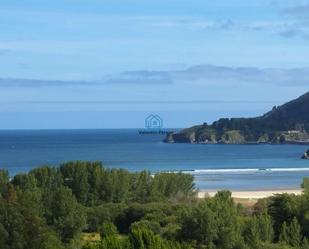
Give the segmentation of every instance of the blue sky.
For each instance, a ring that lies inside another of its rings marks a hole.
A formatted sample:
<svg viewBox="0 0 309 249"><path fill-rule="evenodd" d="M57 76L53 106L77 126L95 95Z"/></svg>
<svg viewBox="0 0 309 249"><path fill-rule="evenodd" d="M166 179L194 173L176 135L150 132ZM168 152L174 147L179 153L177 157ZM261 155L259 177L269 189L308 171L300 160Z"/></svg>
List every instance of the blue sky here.
<svg viewBox="0 0 309 249"><path fill-rule="evenodd" d="M309 0L293 0L278 1L272 0L224 0L216 1L206 0L178 1L107 0L1 0L0 8L0 129L59 128L131 128L143 126L145 117L152 113L159 114L164 120L165 127L184 127L204 122L210 122L220 117L253 116L266 112L274 105L279 105L308 91L309 81Z"/></svg>

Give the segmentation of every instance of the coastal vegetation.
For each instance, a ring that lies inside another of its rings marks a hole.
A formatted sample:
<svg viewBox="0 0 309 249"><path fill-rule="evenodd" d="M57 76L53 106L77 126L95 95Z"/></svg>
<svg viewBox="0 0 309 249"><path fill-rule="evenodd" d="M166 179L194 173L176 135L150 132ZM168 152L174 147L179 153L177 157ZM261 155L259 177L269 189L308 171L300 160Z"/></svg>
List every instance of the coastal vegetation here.
<svg viewBox="0 0 309 249"><path fill-rule="evenodd" d="M267 113L261 116L253 118L222 118L209 125L206 123L185 129L178 133L171 133L167 135L165 142L172 143L227 143L232 144L255 143L309 143L309 91L305 94L281 106L275 107Z"/></svg>
<svg viewBox="0 0 309 249"><path fill-rule="evenodd" d="M260 200L252 207L246 207L234 202L229 191L218 192L215 197L203 199L196 198L197 191L192 175L180 173L160 173L153 175L147 171L133 173L120 169L107 169L99 162L83 162L77 161L63 164L58 167L46 166L34 169L26 174L19 174L10 179L7 171L0 169L0 249L148 249L257 249L261 248L272 249L309 249L309 179L303 179L303 194L298 196L283 194Z"/></svg>

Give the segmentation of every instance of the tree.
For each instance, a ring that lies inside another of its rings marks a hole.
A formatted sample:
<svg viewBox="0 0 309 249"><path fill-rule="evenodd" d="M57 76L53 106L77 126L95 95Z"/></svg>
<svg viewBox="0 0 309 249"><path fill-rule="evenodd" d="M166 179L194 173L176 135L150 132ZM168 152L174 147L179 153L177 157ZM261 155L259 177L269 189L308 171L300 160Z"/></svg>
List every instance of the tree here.
<svg viewBox="0 0 309 249"><path fill-rule="evenodd" d="M309 238L309 198L309 191L304 191L304 193L300 196L298 197L300 201L299 207L298 209L298 213L297 217L302 229L301 228L303 236L305 236Z"/></svg>
<svg viewBox="0 0 309 249"><path fill-rule="evenodd" d="M264 242L272 242L274 237L274 232L271 217L266 213L265 213L258 216L258 220L259 236L260 240Z"/></svg>
<svg viewBox="0 0 309 249"><path fill-rule="evenodd" d="M126 171L121 169L119 170L112 169L109 173L109 177L112 179L112 201L116 203L124 202L125 201L129 199L130 186L132 183L132 175Z"/></svg>
<svg viewBox="0 0 309 249"><path fill-rule="evenodd" d="M15 175L12 181L13 185L24 191L27 190L32 190L37 187L37 182L34 176L33 176L29 174L17 174L19 175Z"/></svg>
<svg viewBox="0 0 309 249"><path fill-rule="evenodd" d="M309 243L308 238L304 237L306 238L303 238L302 245L301 244L301 249L309 249Z"/></svg>
<svg viewBox="0 0 309 249"><path fill-rule="evenodd" d="M287 222L283 222L281 229L279 238L279 242L280 242L284 243L289 244L289 234L288 227L286 223Z"/></svg>
<svg viewBox="0 0 309 249"><path fill-rule="evenodd" d="M218 238L218 229L215 215L211 209L207 200L200 204L196 207L192 209L187 209L182 212L182 216L180 219L181 224L181 228L179 236L182 240L188 241L196 241L200 244L206 245L211 248L213 246L214 240Z"/></svg>
<svg viewBox="0 0 309 249"><path fill-rule="evenodd" d="M130 230L129 237L130 245L132 249L166 249L163 241L159 236L155 235L152 231L145 228L135 228Z"/></svg>
<svg viewBox="0 0 309 249"><path fill-rule="evenodd" d="M53 202L51 209L52 213L51 214L52 224L56 229L60 237L63 242L68 242L72 239L78 234L82 231L86 224L86 219L85 214L82 208L78 203L76 199L73 195L71 190L66 187L61 187L56 190L53 196Z"/></svg>
<svg viewBox="0 0 309 249"><path fill-rule="evenodd" d="M117 216L116 221L117 226L118 230L122 233L128 233L129 231L129 229L132 223L139 221L145 216L146 211L143 205L135 203L136 204L132 204L124 209L120 214L120 215Z"/></svg>
<svg viewBox="0 0 309 249"><path fill-rule="evenodd" d="M103 224L101 230L100 228L100 233L101 239L111 236L117 236L119 234L117 228L114 224L110 222L107 222Z"/></svg>
<svg viewBox="0 0 309 249"><path fill-rule="evenodd" d="M248 219L244 232L244 234L245 242L252 247L255 248L260 244L260 239L259 226L258 219L256 216L252 216L254 217Z"/></svg>
<svg viewBox="0 0 309 249"><path fill-rule="evenodd" d="M300 226L296 218L297 217L294 217L291 223L288 226L285 221L282 226L280 235L279 240L281 242L285 243L294 247L298 247L300 246L302 241L301 230Z"/></svg>
<svg viewBox="0 0 309 249"><path fill-rule="evenodd" d="M77 162L69 162L64 164L60 166L60 170L63 176L64 181L64 185L70 188L78 201L83 204L86 205L88 200L89 189L90 187L88 181L88 175L87 162L75 161Z"/></svg>
<svg viewBox="0 0 309 249"><path fill-rule="evenodd" d="M63 178L59 169L59 168L44 166L42 167L33 169L28 173L36 178L37 186L41 188L50 190L52 189L56 189L63 185Z"/></svg>
<svg viewBox="0 0 309 249"><path fill-rule="evenodd" d="M306 176L303 180L302 185L301 183L301 187L305 190L303 191L309 191L309 178L307 177Z"/></svg>
<svg viewBox="0 0 309 249"><path fill-rule="evenodd" d="M9 236L10 236L8 232L4 226L4 225L0 223L0 248L5 249L10 249L8 242L9 240ZM3 222L3 218L1 216L1 222Z"/></svg>
<svg viewBox="0 0 309 249"><path fill-rule="evenodd" d="M187 241L192 241L196 240L198 244L202 244L210 248L216 246L223 249L228 248L232 248L236 246L242 244L241 233L241 227L238 221L237 214L237 210L231 197L231 193L227 191L221 191L213 198L206 200L191 210L185 210L181 219L181 223L182 223L179 237Z"/></svg>
<svg viewBox="0 0 309 249"><path fill-rule="evenodd" d="M1 170L0 168L0 197L4 195L7 191L7 186L9 182L9 174L7 170Z"/></svg>
<svg viewBox="0 0 309 249"><path fill-rule="evenodd" d="M143 220L136 222L135 221L132 225L131 223L131 229L134 228L144 228L150 230L155 234L161 234L161 230L162 230L159 222L143 219Z"/></svg>
<svg viewBox="0 0 309 249"><path fill-rule="evenodd" d="M172 197L174 197L178 194L182 195L186 197L194 195L196 190L194 180L194 176L190 175L191 174L177 173L159 173L154 176L152 183L151 190L152 199L158 197L159 201L165 198L168 199Z"/></svg>
<svg viewBox="0 0 309 249"><path fill-rule="evenodd" d="M120 240L118 231L116 227L113 223L109 222L103 224L100 233L101 237L101 241L99 244L100 249L123 249L126 247L123 247L123 241Z"/></svg>
<svg viewBox="0 0 309 249"><path fill-rule="evenodd" d="M38 215L38 213L35 209L31 208L32 205L24 205L17 199L13 202L9 199L5 200L0 200L0 248L7 249L13 248L16 249L63 249L62 245L57 235L53 232L51 228L47 226L44 219Z"/></svg>
<svg viewBox="0 0 309 249"><path fill-rule="evenodd" d="M288 225L291 222L293 218L298 216L301 209L300 204L301 206L301 200L299 197L287 194L279 194L281 195L276 195L273 197L271 199L268 210L269 215L272 217L275 233L275 239L278 240L281 232L280 229L285 221Z"/></svg>
<svg viewBox="0 0 309 249"><path fill-rule="evenodd" d="M271 219L266 213L248 218L243 235L246 242L246 243L252 247L257 248L261 247L262 242L272 242L273 238L273 231Z"/></svg>
<svg viewBox="0 0 309 249"><path fill-rule="evenodd" d="M219 248L232 248L240 243L241 243L241 228L237 218L237 210L235 205L231 196L231 192L227 191L221 191L214 197L211 203L211 209L215 212L215 216L217 221L217 227L218 231L217 236L218 236L214 242Z"/></svg>
<svg viewBox="0 0 309 249"><path fill-rule="evenodd" d="M138 174L137 174L134 182L133 189L134 200L141 203L145 203L148 202L151 191L152 178L150 172L146 171L143 171Z"/></svg>
<svg viewBox="0 0 309 249"><path fill-rule="evenodd" d="M294 217L289 227L289 243L291 246L298 247L300 246L302 239L301 233L301 229L297 219Z"/></svg>
<svg viewBox="0 0 309 249"><path fill-rule="evenodd" d="M103 238L99 245L99 248L102 249L129 249L129 247L128 246L124 246L124 244L117 236L113 235L109 236L107 236Z"/></svg>

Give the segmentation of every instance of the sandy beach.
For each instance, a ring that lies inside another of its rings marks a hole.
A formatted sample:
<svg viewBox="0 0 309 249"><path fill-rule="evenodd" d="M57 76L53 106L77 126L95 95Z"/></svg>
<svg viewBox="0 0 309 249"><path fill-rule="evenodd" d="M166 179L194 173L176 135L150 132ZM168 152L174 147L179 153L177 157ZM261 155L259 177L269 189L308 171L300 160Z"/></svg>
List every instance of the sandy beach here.
<svg viewBox="0 0 309 249"><path fill-rule="evenodd" d="M232 191L232 197L234 198L253 199L259 199L263 198L270 197L276 194L283 194L283 193L299 195L302 193L302 189L285 189L281 190L267 190L247 191ZM216 191L200 191L198 194L198 198L212 197L218 192Z"/></svg>

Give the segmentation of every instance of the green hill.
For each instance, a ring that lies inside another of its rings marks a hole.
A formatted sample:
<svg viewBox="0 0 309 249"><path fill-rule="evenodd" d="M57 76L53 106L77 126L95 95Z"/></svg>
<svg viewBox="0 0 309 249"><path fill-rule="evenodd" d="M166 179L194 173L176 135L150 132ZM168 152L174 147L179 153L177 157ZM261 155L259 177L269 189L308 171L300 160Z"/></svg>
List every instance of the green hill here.
<svg viewBox="0 0 309 249"><path fill-rule="evenodd" d="M278 107L273 107L272 110L261 116L253 118L223 118L216 121L209 125L205 123L201 125L194 126L190 128L185 129L178 133L172 133L167 135L165 142L172 143L230 143L234 144L249 143L309 143L309 92L306 93L298 98Z"/></svg>

